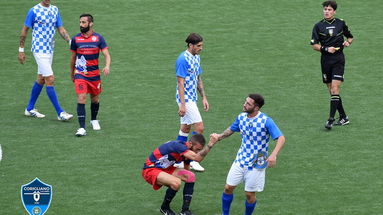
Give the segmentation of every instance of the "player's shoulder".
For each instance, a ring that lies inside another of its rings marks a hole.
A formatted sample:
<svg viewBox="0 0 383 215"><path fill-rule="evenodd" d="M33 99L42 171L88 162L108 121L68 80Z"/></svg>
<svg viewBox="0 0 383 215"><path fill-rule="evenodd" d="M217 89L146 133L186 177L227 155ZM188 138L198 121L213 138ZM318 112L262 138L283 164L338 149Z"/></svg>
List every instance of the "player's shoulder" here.
<svg viewBox="0 0 383 215"><path fill-rule="evenodd" d="M188 52L184 51L180 53L177 59L177 62L186 61L187 53Z"/></svg>
<svg viewBox="0 0 383 215"><path fill-rule="evenodd" d="M339 22L343 24L346 24L346 21L344 19L340 18L335 18L337 22Z"/></svg>
<svg viewBox="0 0 383 215"><path fill-rule="evenodd" d="M58 7L54 5L50 5L52 10L58 11Z"/></svg>

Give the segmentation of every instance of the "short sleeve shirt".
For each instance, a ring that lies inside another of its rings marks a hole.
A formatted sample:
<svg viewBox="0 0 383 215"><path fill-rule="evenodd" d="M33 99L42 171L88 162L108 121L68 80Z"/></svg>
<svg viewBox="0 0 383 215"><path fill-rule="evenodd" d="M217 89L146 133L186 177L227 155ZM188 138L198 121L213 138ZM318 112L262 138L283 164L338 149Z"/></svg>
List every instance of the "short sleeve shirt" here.
<svg viewBox="0 0 383 215"><path fill-rule="evenodd" d="M268 146L270 138L275 139L283 135L282 133L272 119L265 114L259 111L259 114L253 118L249 118L247 113L242 113L238 115L238 116L231 126L230 130L241 133L242 143L238 151L236 158L234 162L239 163L241 167L246 167L251 170L256 157L259 152L268 152Z"/></svg>
<svg viewBox="0 0 383 215"><path fill-rule="evenodd" d="M104 49L108 48L104 38L99 34L94 32L93 34L87 37L80 33L72 38L71 47L71 51L76 53L75 72L75 79L78 78L85 79L89 81L97 81L93 79L99 80L100 73L99 68L99 54L100 50L104 50Z"/></svg>
<svg viewBox="0 0 383 215"><path fill-rule="evenodd" d="M155 168L166 169L170 167L174 164L178 162L185 161L186 163L190 163L190 160L186 159L183 155L190 150L187 147L185 142L176 140L178 141L171 141L163 144L154 150L149 156L146 160L146 161L144 165L144 169L149 168Z"/></svg>
<svg viewBox="0 0 383 215"><path fill-rule="evenodd" d="M185 100L185 102L196 102L197 100L197 92L198 76L203 73L200 64L200 56L198 55L193 55L189 52L187 50L183 52L182 52L178 58L176 62L175 68L176 70L176 76L179 77L184 78ZM177 103L181 103L179 96L178 90L178 86L177 84L176 93L176 99Z"/></svg>
<svg viewBox="0 0 383 215"><path fill-rule="evenodd" d="M29 10L25 20L24 25L29 28L32 28L32 44L31 51L34 53L53 53L54 49L54 38L56 29L63 25L59 11L57 7L51 4L49 7L44 7L39 3Z"/></svg>

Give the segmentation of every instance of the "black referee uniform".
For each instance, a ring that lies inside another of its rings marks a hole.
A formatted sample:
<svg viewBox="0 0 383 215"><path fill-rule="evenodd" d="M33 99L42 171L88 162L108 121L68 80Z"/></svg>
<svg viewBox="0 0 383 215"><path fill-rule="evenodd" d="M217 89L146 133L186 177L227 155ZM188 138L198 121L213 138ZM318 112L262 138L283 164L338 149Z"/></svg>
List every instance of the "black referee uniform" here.
<svg viewBox="0 0 383 215"><path fill-rule="evenodd" d="M330 21L324 19L319 22L315 25L313 29L312 36L311 45L317 44L321 44L321 63L323 83L331 83L332 79L343 81L344 77L343 78L344 72L345 60L343 52L343 48L344 37L349 38L353 38L353 36L349 30L344 20L335 18ZM336 52L332 54L326 51L328 47L333 47L340 48Z"/></svg>
<svg viewBox="0 0 383 215"><path fill-rule="evenodd" d="M311 45L317 44L321 45L321 63L322 77L323 83L327 84L332 82L334 80L344 81L344 76L345 58L343 52L344 47L343 45L344 41L344 37L349 38L353 38L353 36L349 30L344 20L337 18L333 18L331 21L324 19L315 24L312 33ZM334 121L333 120L337 109L339 113L340 120L348 120L342 104L342 101L340 95L331 95L330 108L330 120ZM335 47L337 50L333 53L328 53L328 47Z"/></svg>

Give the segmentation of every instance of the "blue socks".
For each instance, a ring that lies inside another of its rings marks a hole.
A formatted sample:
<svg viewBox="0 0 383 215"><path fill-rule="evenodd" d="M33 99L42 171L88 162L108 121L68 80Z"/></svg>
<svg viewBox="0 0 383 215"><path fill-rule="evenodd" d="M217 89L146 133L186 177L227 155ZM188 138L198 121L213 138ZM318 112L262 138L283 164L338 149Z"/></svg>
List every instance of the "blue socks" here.
<svg viewBox="0 0 383 215"><path fill-rule="evenodd" d="M245 202L245 207L246 207L245 211L245 215L252 215L253 212L255 207L256 207L256 201L253 203L248 203L246 199Z"/></svg>
<svg viewBox="0 0 383 215"><path fill-rule="evenodd" d="M27 111L29 111L33 109L34 109L35 104L37 100L37 99L39 96L44 85L40 85L36 82L34 82L34 84L32 88L29 102L27 107Z"/></svg>
<svg viewBox="0 0 383 215"><path fill-rule="evenodd" d="M78 103L77 106L77 115L79 123L81 128L85 128L85 115L86 113L85 108L85 104L82 104Z"/></svg>
<svg viewBox="0 0 383 215"><path fill-rule="evenodd" d="M46 86L46 91L49 98L55 109L57 113L57 115L60 115L61 112L63 112L59 103L58 100L54 87L55 86Z"/></svg>
<svg viewBox="0 0 383 215"><path fill-rule="evenodd" d="M229 194L223 193L222 196L222 214L225 215L229 215L230 208L232 200L233 200L233 194Z"/></svg>

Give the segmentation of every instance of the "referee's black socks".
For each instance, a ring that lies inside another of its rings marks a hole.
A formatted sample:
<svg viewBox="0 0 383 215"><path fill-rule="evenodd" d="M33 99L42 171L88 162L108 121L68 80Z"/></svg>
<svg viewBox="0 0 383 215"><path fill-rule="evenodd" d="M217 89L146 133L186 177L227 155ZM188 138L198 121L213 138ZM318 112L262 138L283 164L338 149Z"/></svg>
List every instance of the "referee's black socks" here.
<svg viewBox="0 0 383 215"><path fill-rule="evenodd" d="M337 109L339 113L340 119L346 118L346 114L344 109L343 107L342 100L342 99L339 95L339 103L337 107Z"/></svg>
<svg viewBox="0 0 383 215"><path fill-rule="evenodd" d="M331 95L330 104L330 118L334 118L340 102L340 96L338 95Z"/></svg>

